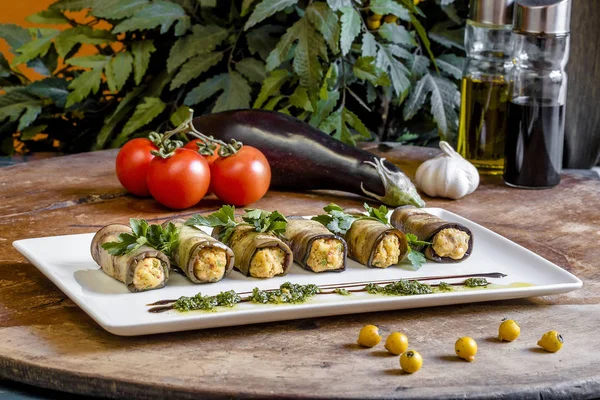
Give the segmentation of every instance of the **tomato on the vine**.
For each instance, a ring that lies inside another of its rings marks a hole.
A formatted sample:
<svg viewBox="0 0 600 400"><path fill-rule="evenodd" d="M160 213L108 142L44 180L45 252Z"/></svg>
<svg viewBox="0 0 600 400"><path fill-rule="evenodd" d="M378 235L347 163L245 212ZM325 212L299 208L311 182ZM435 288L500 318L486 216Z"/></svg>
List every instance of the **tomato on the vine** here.
<svg viewBox="0 0 600 400"><path fill-rule="evenodd" d="M244 145L236 154L230 156L217 159L211 166L211 189L217 197L226 203L238 206L244 206L257 201L265 195L269 188L271 180L271 170L268 162L264 154L254 147Z"/></svg>
<svg viewBox="0 0 600 400"><path fill-rule="evenodd" d="M119 152L116 159L116 174L121 184L131 193L138 196L149 196L150 194L146 181L147 172L150 163L154 157L150 152L154 150L158 150L157 146L149 139L141 138L136 138L126 143Z"/></svg>
<svg viewBox="0 0 600 400"><path fill-rule="evenodd" d="M172 209L184 209L195 205L206 195L211 179L210 169L206 160L199 153L183 148L179 148L174 151L174 154L167 158L155 157L150 164L147 177L148 188L153 197L160 203Z"/></svg>
<svg viewBox="0 0 600 400"><path fill-rule="evenodd" d="M212 165L219 157L218 153L220 146L219 144L216 144L213 155L203 155L203 156L207 161L209 165ZM184 147L185 148L198 152L199 147L198 143L203 145L204 141L200 139L196 139L187 143Z"/></svg>

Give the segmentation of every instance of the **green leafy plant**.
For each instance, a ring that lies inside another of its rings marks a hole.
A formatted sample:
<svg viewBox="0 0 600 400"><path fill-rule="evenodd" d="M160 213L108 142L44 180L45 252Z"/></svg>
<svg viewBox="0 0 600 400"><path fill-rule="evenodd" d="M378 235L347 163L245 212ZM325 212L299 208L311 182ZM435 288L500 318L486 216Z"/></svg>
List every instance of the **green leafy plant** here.
<svg viewBox="0 0 600 400"><path fill-rule="evenodd" d="M347 143L372 139L374 134L385 140L396 140L395 133L401 141L415 140L411 120L445 138L457 131L458 83L463 62L458 41L464 14L463 0L426 1L422 8L407 0L59 0L46 10L29 17L30 21L42 24L67 24L67 29L36 28L26 29L10 24L0 25L0 37L7 41L15 56L12 65L0 54L0 148L2 153L12 154L15 141L25 143L27 149L72 152L120 146L131 138L176 125L191 105L198 114L253 107L291 114ZM385 23L375 30L368 28L367 20L373 13L395 16L398 22ZM25 63L45 77L32 83L15 67ZM69 12L87 10L86 23L75 21ZM94 48L94 55L80 55L81 47ZM47 134L46 140L35 140L40 132Z"/></svg>

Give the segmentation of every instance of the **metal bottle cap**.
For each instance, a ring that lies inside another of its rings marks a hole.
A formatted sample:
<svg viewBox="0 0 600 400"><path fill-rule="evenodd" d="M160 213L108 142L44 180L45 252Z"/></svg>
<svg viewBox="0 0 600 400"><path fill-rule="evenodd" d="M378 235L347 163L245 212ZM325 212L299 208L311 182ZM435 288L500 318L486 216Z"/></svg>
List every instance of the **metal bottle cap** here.
<svg viewBox="0 0 600 400"><path fill-rule="evenodd" d="M471 0L470 5L470 19L479 23L495 25L512 25L513 19L513 8L515 0Z"/></svg>
<svg viewBox="0 0 600 400"><path fill-rule="evenodd" d="M517 0L515 13L514 28L514 32L530 33L561 34L566 34L570 32L571 7L571 0Z"/></svg>

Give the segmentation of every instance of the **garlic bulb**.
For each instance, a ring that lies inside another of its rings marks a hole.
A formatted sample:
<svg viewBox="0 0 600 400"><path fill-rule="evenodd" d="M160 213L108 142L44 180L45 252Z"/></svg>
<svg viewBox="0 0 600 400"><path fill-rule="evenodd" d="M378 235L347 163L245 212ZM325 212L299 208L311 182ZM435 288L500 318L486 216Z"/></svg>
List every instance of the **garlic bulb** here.
<svg viewBox="0 0 600 400"><path fill-rule="evenodd" d="M421 164L417 170L415 180L418 187L429 196L434 197L442 197L454 199L459 199L475 191L479 184L479 173L475 167L461 156L445 141L441 141L439 145L443 153L440 155Z"/></svg>

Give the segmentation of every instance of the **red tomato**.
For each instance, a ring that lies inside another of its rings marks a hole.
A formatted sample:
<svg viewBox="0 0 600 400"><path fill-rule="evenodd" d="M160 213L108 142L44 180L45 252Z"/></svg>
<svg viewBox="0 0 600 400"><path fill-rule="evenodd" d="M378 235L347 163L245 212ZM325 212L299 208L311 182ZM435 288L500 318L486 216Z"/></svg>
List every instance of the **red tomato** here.
<svg viewBox="0 0 600 400"><path fill-rule="evenodd" d="M211 165L211 188L215 195L225 203L240 206L244 206L257 201L263 197L269 189L271 178L271 170L268 162L265 156L257 149L253 147L244 145L240 151L234 155L228 157L220 158Z"/></svg>
<svg viewBox="0 0 600 400"><path fill-rule="evenodd" d="M157 146L152 143L149 139L138 138L129 141L122 147L117 156L116 161L116 174L121 184L131 193L138 196L149 196L150 194L147 186L146 179L148 168L150 163L154 157L151 153L152 150L158 150Z"/></svg>
<svg viewBox="0 0 600 400"><path fill-rule="evenodd" d="M207 161L209 165L211 165L219 158L218 151L221 145L217 144L215 145L217 146L214 151L213 155L205 155L203 156ZM184 147L185 148L192 150L196 152L197 152L199 148L197 144L198 143L202 143L204 142L200 139L196 139L187 143Z"/></svg>
<svg viewBox="0 0 600 400"><path fill-rule="evenodd" d="M147 181L148 187L153 197L160 203L172 209L183 209L188 208L198 203L205 195L208 189L210 182L210 169L205 159L199 154L188 149L179 148L175 150L174 155L165 159L157 157L151 162L148 170Z"/></svg>

